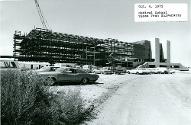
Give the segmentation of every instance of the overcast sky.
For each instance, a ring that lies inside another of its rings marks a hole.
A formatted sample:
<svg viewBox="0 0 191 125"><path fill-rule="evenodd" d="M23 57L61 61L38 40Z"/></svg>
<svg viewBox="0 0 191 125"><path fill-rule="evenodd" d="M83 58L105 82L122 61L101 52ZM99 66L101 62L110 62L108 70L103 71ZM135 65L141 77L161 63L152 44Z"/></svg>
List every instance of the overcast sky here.
<svg viewBox="0 0 191 125"><path fill-rule="evenodd" d="M171 56L172 62L179 62L187 66L191 66L191 17L189 12L189 22L161 22L139 23L134 22L134 4L142 2L158 2L158 0L39 0L40 5L51 29L56 32L67 33L94 37L101 38L113 38L121 40L127 42L133 42L141 40L150 40L153 47L155 37L159 37L164 48L164 52L166 55L166 40L171 40ZM15 30L19 30L25 33L29 33L34 27L42 27L38 13L35 5L33 0L0 0L0 55L13 55L13 35ZM189 7L189 11L191 12L190 5L190 0L160 0L161 2L176 3L188 3ZM154 57L154 48L153 51L153 59Z"/></svg>

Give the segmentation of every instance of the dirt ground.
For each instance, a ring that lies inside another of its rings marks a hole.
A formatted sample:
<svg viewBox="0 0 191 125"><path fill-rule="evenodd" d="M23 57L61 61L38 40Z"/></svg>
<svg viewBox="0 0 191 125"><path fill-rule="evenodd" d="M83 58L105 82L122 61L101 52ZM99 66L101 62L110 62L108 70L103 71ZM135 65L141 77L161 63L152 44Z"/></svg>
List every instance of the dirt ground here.
<svg viewBox="0 0 191 125"><path fill-rule="evenodd" d="M172 75L168 74L169 75L151 75L139 76L129 82L128 80L124 81L124 85L119 88L114 95L105 102L100 109L100 113L96 119L86 123L89 125L191 125L191 74L187 73L176 73Z"/></svg>
<svg viewBox="0 0 191 125"><path fill-rule="evenodd" d="M51 88L53 92L66 91L71 91L81 90L81 96L90 104L95 104L97 112L99 111L97 118L85 123L89 125L191 125L191 72L177 72L174 74L164 74L142 75L135 75L131 74L119 75L101 75L97 82L99 84L87 85L75 85L59 86L55 86Z"/></svg>

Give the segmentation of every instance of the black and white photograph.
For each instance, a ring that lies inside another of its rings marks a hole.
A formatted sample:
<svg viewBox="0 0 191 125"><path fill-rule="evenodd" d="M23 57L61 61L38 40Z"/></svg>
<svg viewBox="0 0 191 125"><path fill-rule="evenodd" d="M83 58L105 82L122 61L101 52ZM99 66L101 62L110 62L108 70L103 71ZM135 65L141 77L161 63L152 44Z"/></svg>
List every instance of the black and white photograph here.
<svg viewBox="0 0 191 125"><path fill-rule="evenodd" d="M0 0L0 72L1 102L0 106L1 112L1 125L191 125L191 0Z"/></svg>

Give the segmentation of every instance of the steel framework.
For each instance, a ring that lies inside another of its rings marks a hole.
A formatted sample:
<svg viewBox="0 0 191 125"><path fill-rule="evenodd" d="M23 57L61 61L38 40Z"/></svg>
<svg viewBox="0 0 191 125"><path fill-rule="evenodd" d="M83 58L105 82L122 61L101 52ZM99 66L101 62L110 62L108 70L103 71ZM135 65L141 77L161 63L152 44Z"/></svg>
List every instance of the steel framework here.
<svg viewBox="0 0 191 125"><path fill-rule="evenodd" d="M22 34L21 31L15 31L14 38L14 58L19 60L22 61L29 61L52 62L62 62L84 64L91 64L104 66L114 61L115 63L124 62L126 58L132 57L133 55L133 44L131 43L123 42L116 39L110 39L112 38L105 39L101 39L89 37L80 36L78 35L58 33L59 32L53 32L49 30L38 28L34 28L36 29L31 30L31 32L27 34Z"/></svg>

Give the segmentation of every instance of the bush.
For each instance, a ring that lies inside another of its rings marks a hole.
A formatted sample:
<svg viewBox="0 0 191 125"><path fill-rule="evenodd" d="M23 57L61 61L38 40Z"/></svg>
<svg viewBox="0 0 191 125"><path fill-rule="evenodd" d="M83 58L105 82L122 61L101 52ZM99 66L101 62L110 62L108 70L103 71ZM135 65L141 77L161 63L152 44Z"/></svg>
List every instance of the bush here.
<svg viewBox="0 0 191 125"><path fill-rule="evenodd" d="M10 124L8 125L17 124L29 124L33 122L32 118L31 120L34 111L39 103L44 102L42 103L46 103L48 102L45 90L42 86L46 82L33 72L22 72L18 70L6 70L8 71L3 71L1 74L1 116L2 124Z"/></svg>
<svg viewBox="0 0 191 125"><path fill-rule="evenodd" d="M67 93L63 92L58 94L60 95L55 95L57 96L52 99L55 100L51 102L54 103L51 105L57 105L52 107L57 107L56 112L57 110L57 115L55 119L58 119L56 120L60 122L58 123L64 123L68 125L74 125L82 123L86 120L86 121L96 117L93 116L96 115L92 113L93 108L94 109L93 105L86 106L85 104L86 104L85 100L81 97L80 90L76 90L72 91L68 91Z"/></svg>
<svg viewBox="0 0 191 125"><path fill-rule="evenodd" d="M85 108L85 103L83 99L80 95L80 91L70 91L67 93L60 93L59 95L51 93L49 93L49 86L44 86L46 83L46 81L38 75L33 72L28 72L30 71L23 72L16 70L8 70L1 73L1 123L4 125L69 125L82 123L84 120L91 119L93 116L91 112L93 108L92 106Z"/></svg>

